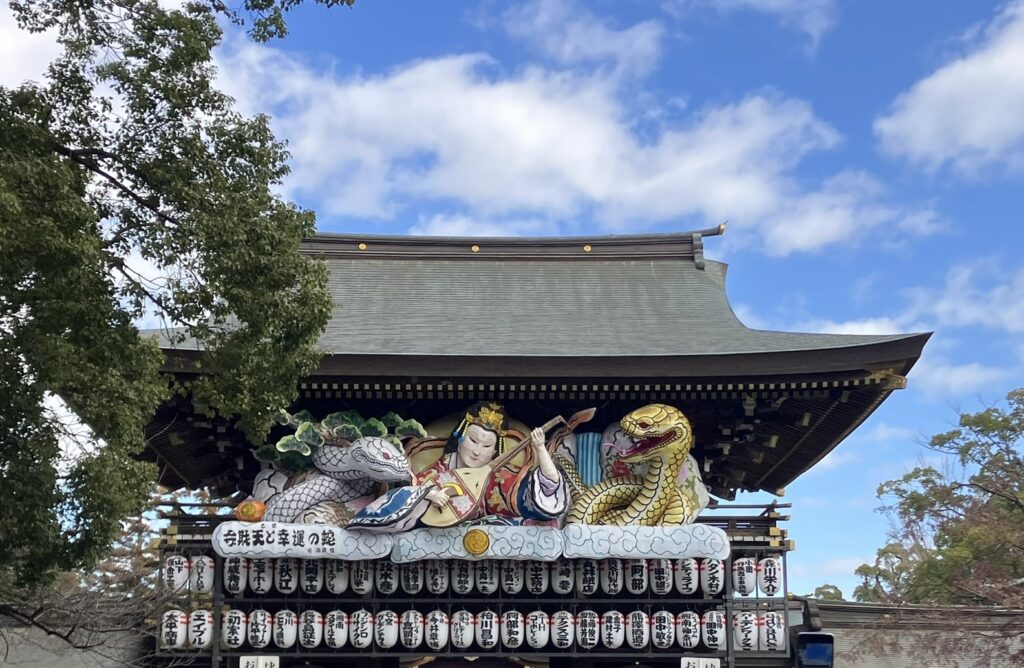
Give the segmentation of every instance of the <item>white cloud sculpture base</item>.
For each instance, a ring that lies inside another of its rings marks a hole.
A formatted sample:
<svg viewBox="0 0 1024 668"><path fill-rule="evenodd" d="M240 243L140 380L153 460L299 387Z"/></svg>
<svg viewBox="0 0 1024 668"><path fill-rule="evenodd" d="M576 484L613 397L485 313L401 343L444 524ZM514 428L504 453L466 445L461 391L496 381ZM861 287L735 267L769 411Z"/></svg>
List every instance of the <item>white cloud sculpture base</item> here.
<svg viewBox="0 0 1024 668"><path fill-rule="evenodd" d="M220 524L214 531L213 548L221 556L243 556L257 558L274 558L278 557L338 559L356 561L390 557L394 562L403 563L428 559L463 559L467 560L500 559L554 561L560 558L697 558L726 559L729 554L729 542L726 533L717 527L701 524L655 527L627 527L592 525L568 525L562 529L536 526L464 526L445 529L418 529L393 535L322 525L259 522L247 523L231 521ZM464 536L473 529L482 529L490 538L488 548L478 555L469 554L464 545Z"/></svg>

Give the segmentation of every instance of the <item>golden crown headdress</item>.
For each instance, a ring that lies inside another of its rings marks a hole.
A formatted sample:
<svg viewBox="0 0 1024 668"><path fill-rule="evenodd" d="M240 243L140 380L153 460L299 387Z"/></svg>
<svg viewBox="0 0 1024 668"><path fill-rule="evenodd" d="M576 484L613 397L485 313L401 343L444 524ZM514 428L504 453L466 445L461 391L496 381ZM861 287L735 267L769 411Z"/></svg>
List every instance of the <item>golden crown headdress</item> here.
<svg viewBox="0 0 1024 668"><path fill-rule="evenodd" d="M457 431L461 434L469 425L474 424L478 425L496 433L500 436L505 436L505 431L502 426L505 421L504 409L501 405L494 402L489 402L478 406L475 415L472 409L466 413Z"/></svg>

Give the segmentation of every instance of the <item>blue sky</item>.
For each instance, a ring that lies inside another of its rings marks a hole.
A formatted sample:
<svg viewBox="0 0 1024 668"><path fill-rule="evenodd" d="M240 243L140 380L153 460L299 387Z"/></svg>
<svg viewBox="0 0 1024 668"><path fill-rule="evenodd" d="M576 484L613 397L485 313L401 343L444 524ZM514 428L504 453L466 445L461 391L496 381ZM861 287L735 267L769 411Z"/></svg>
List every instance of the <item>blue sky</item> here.
<svg viewBox="0 0 1024 668"><path fill-rule="evenodd" d="M360 1L353 10L302 7L291 16L291 37L262 47L231 33L218 53L221 83L248 112L269 113L278 134L290 142L294 171L285 193L317 212L320 230L415 234L516 235L631 233L693 229L729 220L728 233L707 243L708 254L730 264L729 290L733 306L749 326L775 329L861 333L934 330L936 334L908 384L826 460L786 490L793 504L791 590L803 594L826 580L852 594L854 566L871 558L886 536L887 520L874 511L876 486L930 456L916 442L951 425L959 408L974 410L1020 385L1024 360L1024 220L1024 2L767 0L387 2ZM48 54L46 45L13 35L6 6L0 14L0 82L20 79Z"/></svg>

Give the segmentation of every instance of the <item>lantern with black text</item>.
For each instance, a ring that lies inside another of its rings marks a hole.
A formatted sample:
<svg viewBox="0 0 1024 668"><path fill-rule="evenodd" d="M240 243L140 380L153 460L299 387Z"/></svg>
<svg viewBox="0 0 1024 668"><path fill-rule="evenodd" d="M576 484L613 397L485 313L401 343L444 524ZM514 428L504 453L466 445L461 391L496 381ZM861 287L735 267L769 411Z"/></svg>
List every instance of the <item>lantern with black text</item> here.
<svg viewBox="0 0 1024 668"><path fill-rule="evenodd" d="M572 646L574 640L575 630L575 621L571 612L564 610L560 610L553 613L550 617L550 628L551 644L560 649L566 649Z"/></svg>
<svg viewBox="0 0 1024 668"><path fill-rule="evenodd" d="M162 615L160 632L161 644L165 649L181 649L185 647L187 639L188 625L188 615L181 610L173 609L167 611Z"/></svg>
<svg viewBox="0 0 1024 668"><path fill-rule="evenodd" d="M345 646L348 641L349 629L349 615L344 611L338 610L334 610L327 613L324 618L324 642L326 646L332 649L339 649Z"/></svg>
<svg viewBox="0 0 1024 668"><path fill-rule="evenodd" d="M302 612L299 616L298 637L299 644L306 649L313 649L319 646L322 640L325 622L323 615L319 611L308 609Z"/></svg>

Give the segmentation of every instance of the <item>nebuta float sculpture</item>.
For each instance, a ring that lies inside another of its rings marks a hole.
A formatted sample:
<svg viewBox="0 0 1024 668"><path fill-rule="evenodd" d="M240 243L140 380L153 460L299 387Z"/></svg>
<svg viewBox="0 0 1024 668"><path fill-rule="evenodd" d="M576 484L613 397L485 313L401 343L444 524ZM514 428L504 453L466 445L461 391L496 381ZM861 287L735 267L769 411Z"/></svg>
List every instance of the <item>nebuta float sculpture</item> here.
<svg viewBox="0 0 1024 668"><path fill-rule="evenodd" d="M447 527L470 522L486 524L554 524L568 509L569 497L566 479L549 452L546 431L567 421L556 418L524 435L525 429L511 428L503 407L493 402L481 402L470 407L461 417L446 439L430 439L411 445L406 452L414 462L414 484L391 491L369 505L350 522L350 527L391 531L417 526ZM564 437L575 424L559 432ZM593 411L586 411L587 418L593 415Z"/></svg>
<svg viewBox="0 0 1024 668"><path fill-rule="evenodd" d="M629 464L646 464L644 473L610 477L592 487L586 487L575 471L574 464L564 457L559 458L571 482L573 502L565 522L586 524L651 526L689 524L707 504L706 491L703 498L698 490L700 483L694 462L687 468L684 476L680 479L693 445L693 434L689 419L676 408L662 404L652 404L636 409L621 419L620 429L605 433L615 439L609 444L622 463Z"/></svg>
<svg viewBox="0 0 1024 668"><path fill-rule="evenodd" d="M320 523L389 534L419 528L440 528L466 524L557 527L563 524L627 526L676 526L691 523L710 500L690 451L694 443L690 422L680 410L663 404L651 404L634 410L603 431L599 451L579 449L573 430L593 417L595 410L581 411L567 420L558 417L533 430L510 419L502 405L492 402L480 402L459 413L425 427L390 412L382 418L365 419L353 410L333 414L318 423L307 413L283 416L282 423L295 428L295 434L257 451L257 456L270 464L257 478L252 498L240 507L239 519L297 523ZM600 457L601 478L588 485L579 473L586 457Z"/></svg>

